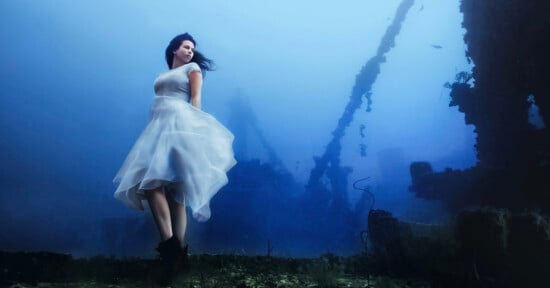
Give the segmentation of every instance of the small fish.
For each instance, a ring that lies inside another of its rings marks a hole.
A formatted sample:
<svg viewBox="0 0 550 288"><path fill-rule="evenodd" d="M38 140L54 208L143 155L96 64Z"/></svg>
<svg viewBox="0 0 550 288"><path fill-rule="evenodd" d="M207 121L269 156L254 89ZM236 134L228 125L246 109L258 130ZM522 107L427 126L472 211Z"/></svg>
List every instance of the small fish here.
<svg viewBox="0 0 550 288"><path fill-rule="evenodd" d="M424 4L422 4L419 10L419 12L423 11L424 9Z"/></svg>
<svg viewBox="0 0 550 288"><path fill-rule="evenodd" d="M441 49L442 47L443 46L433 44L430 46L436 49Z"/></svg>

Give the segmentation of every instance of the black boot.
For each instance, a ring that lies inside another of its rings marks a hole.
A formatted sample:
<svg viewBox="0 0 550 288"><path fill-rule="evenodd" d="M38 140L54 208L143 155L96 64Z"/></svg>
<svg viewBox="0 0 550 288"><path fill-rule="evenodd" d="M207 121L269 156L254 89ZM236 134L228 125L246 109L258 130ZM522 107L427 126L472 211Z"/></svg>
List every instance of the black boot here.
<svg viewBox="0 0 550 288"><path fill-rule="evenodd" d="M181 253L182 249L178 239L174 235L170 239L160 242L156 249L159 253L163 274L161 278L161 283L170 283L173 279L176 268L176 263Z"/></svg>
<svg viewBox="0 0 550 288"><path fill-rule="evenodd" d="M180 248L179 256L177 260L177 263L176 268L178 272L188 272L190 268L189 264L188 255L188 245L186 245L182 248Z"/></svg>

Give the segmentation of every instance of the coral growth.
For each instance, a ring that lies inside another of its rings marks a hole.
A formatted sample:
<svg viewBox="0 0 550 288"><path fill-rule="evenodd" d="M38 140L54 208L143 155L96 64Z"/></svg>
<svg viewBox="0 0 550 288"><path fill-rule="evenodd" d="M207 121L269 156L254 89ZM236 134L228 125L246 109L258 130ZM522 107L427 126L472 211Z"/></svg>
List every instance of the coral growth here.
<svg viewBox="0 0 550 288"><path fill-rule="evenodd" d="M443 200L454 210L471 205L487 205L510 208L517 211L527 207L537 208L548 211L550 207L550 129L538 129L529 122L530 107L535 101L542 119L550 117L550 53L550 15L550 2L543 0L524 0L488 1L463 0L461 6L464 17L463 25L466 30L464 37L467 47L467 56L475 64L472 75L463 72L457 75L457 81L451 85L451 106L457 106L465 115L466 123L475 125L477 136L476 150L479 162L475 168L465 171L451 170L432 174L417 180L425 183L412 189L420 197ZM444 184L446 180L457 183L458 187Z"/></svg>

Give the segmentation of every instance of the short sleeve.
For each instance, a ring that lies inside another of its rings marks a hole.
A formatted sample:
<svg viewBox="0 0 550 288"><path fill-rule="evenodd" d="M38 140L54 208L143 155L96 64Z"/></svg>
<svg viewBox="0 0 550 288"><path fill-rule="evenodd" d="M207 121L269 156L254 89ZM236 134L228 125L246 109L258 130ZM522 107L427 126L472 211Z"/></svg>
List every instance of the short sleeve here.
<svg viewBox="0 0 550 288"><path fill-rule="evenodd" d="M201 69L200 69L199 65L194 62L191 62L186 65L186 74L188 74L194 71L199 71L197 72L201 73Z"/></svg>

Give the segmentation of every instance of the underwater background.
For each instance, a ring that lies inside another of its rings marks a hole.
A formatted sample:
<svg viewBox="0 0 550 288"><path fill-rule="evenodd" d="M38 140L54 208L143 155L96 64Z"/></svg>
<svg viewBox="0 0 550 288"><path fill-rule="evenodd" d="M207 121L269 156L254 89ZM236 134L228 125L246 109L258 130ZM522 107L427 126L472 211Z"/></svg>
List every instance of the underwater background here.
<svg viewBox="0 0 550 288"><path fill-rule="evenodd" d="M48 251L76 256L155 257L154 248L159 239L149 212L133 211L114 199L112 179L147 121L155 77L166 69L163 52L171 37L187 31L197 39L197 49L216 62L217 71L205 73L202 109L216 117L235 134L234 147L238 164L229 173L229 183L211 200L212 218L204 224L190 219L187 237L191 254L263 255L281 257L351 256L369 251L379 256L372 266L396 273L421 261L448 271L464 271L463 278L488 283L512 271L542 275L550 252L550 183L550 137L542 116L548 115L549 74L549 4L542 1L508 1L506 6L490 1L315 1L124 1L12 0L0 3L1 72L0 139L0 207L0 251ZM410 266L404 269L399 264L403 258ZM527 278L538 285L541 278Z"/></svg>
<svg viewBox="0 0 550 288"><path fill-rule="evenodd" d="M411 180L409 165L415 161L429 161L435 170L468 168L476 164L474 127L465 123L464 114L449 105L450 89L443 84L453 82L458 72L470 72L474 64L466 58L459 1L416 1L400 21L400 30L388 33L400 1L345 1L340 3L312 1L204 1L2 1L0 12L2 47L0 55L2 89L0 154L3 164L0 169L2 225L1 250L44 250L68 253L78 256L105 255L125 256L150 255L158 239L150 214L129 209L114 199L112 179L146 122L156 76L166 69L162 51L174 35L188 31L197 39L197 49L216 62L217 71L205 73L202 109L214 115L236 135L234 147L239 164L229 173L230 183L212 200L212 219L206 223L190 222L188 237L192 253L235 253L248 255L265 254L269 242L272 256L315 256L325 252L347 255L362 251L361 231L366 229L369 207L386 210L402 220L426 224L446 223L450 215L439 202L420 199L408 190ZM346 108L352 97L357 74L375 57L385 35L394 39L372 73L370 92L353 112ZM340 162L339 176L322 173L313 188L310 184L317 158L327 153ZM342 129L339 151L327 151L336 129ZM351 118L346 125L338 122L346 110ZM375 198L365 200L366 188Z"/></svg>

